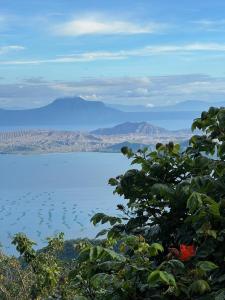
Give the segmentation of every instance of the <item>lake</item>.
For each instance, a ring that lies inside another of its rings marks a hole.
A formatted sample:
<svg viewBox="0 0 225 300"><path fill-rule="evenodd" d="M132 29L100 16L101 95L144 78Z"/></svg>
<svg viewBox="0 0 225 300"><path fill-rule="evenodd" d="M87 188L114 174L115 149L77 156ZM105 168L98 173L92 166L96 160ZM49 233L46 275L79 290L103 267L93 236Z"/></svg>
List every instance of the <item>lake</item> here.
<svg viewBox="0 0 225 300"><path fill-rule="evenodd" d="M73 239L81 237L88 237L93 238L97 232L101 230L102 226L95 227L90 223L90 219L95 212L103 212L111 214L118 214L115 205L124 201L117 196L113 195L113 188L107 184L109 178L121 174L129 168L129 160L121 154L113 153L66 153L64 154L28 155L0 155L0 164L1 168L0 177L0 226L1 230L0 241L5 252L12 254L16 253L11 243L12 236L18 232L23 232L38 243L39 248L45 245L47 237L51 236L59 232L64 231L66 239Z"/></svg>

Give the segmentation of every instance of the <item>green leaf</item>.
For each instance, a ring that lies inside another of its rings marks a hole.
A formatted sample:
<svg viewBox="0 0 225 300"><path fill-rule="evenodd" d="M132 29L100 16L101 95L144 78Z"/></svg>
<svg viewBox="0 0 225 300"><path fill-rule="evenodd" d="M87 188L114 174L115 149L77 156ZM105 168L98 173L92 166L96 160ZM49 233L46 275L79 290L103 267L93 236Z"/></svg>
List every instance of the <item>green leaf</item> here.
<svg viewBox="0 0 225 300"><path fill-rule="evenodd" d="M129 158L133 156L134 154L132 150L133 149L131 149L126 146L122 147L121 150L122 154L127 156Z"/></svg>
<svg viewBox="0 0 225 300"><path fill-rule="evenodd" d="M106 248L104 249L105 251L111 258L112 259L123 262L127 261L126 260L126 259L123 255L119 254L116 252L112 250Z"/></svg>
<svg viewBox="0 0 225 300"><path fill-rule="evenodd" d="M113 178L110 178L108 182L108 184L110 184L112 186L116 186L118 183L117 179Z"/></svg>
<svg viewBox="0 0 225 300"><path fill-rule="evenodd" d="M184 262L179 261L181 260L172 259L171 260L164 262L163 261L163 265L165 265L169 267L175 271L181 271L181 270L183 271L185 267L183 263Z"/></svg>
<svg viewBox="0 0 225 300"><path fill-rule="evenodd" d="M112 278L112 276L108 274L102 273L97 273L99 274L95 274L91 279L91 284L95 287L93 288L100 289L104 286L107 285L109 285Z"/></svg>
<svg viewBox="0 0 225 300"><path fill-rule="evenodd" d="M104 235L108 233L109 230L108 229L104 229L100 231L96 236L96 238L97 238Z"/></svg>
<svg viewBox="0 0 225 300"><path fill-rule="evenodd" d="M211 236L215 239L217 238L217 231L215 230L208 229L210 230L206 230L205 234L208 234L206 235Z"/></svg>
<svg viewBox="0 0 225 300"><path fill-rule="evenodd" d="M206 272L207 272L217 269L218 267L217 265L210 261L202 261L198 262L196 266L202 270Z"/></svg>
<svg viewBox="0 0 225 300"><path fill-rule="evenodd" d="M156 270L152 272L151 272L149 276L148 277L148 282L151 284L160 283L160 282L169 286L176 286L176 281L173 275L168 273L169 272Z"/></svg>
<svg viewBox="0 0 225 300"><path fill-rule="evenodd" d="M160 271L160 278L162 281L163 282L171 286L176 286L176 283L175 279L173 275L168 273L164 271Z"/></svg>
<svg viewBox="0 0 225 300"><path fill-rule="evenodd" d="M187 208L189 209L190 213L194 213L198 208L202 207L203 203L202 200L202 196L201 194L197 192L193 192L189 198L188 197L187 204Z"/></svg>
<svg viewBox="0 0 225 300"><path fill-rule="evenodd" d="M94 246L90 248L90 250L89 257L90 261L94 261L98 259L103 253L104 252L104 248L100 246Z"/></svg>
<svg viewBox="0 0 225 300"><path fill-rule="evenodd" d="M169 185L165 184L157 183L152 186L152 192L156 194L161 196L162 197L168 197L169 194L170 196L173 192L172 188Z"/></svg>
<svg viewBox="0 0 225 300"><path fill-rule="evenodd" d="M91 222L92 222L94 226L100 222L101 222L102 218L106 215L102 213L98 213L96 214L91 218Z"/></svg>
<svg viewBox="0 0 225 300"><path fill-rule="evenodd" d="M164 250L163 246L161 244L157 243L152 243L154 244L151 244L149 248L149 252L151 256L155 256L158 255L159 252L163 252Z"/></svg>
<svg viewBox="0 0 225 300"><path fill-rule="evenodd" d="M173 152L174 154L178 154L180 150L180 144L175 144L173 148Z"/></svg>
<svg viewBox="0 0 225 300"><path fill-rule="evenodd" d="M121 218L109 216L103 213L98 213L96 214L91 218L91 223L92 221L93 225L95 225L99 223L103 223L102 224L109 222L111 226L117 223L122 223Z"/></svg>

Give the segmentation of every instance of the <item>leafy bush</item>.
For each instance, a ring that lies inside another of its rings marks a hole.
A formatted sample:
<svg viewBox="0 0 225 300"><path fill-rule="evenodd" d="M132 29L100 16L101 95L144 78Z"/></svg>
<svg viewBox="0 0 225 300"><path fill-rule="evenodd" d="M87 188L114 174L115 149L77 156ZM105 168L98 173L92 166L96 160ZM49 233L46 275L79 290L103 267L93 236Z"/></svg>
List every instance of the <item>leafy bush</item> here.
<svg viewBox="0 0 225 300"><path fill-rule="evenodd" d="M126 147L122 148L122 153L130 159L134 168L129 170L124 174L109 180L110 184L115 187L115 193L125 198L126 205L121 204L117 206L121 216L108 216L102 213L95 214L92 219L93 224L102 223L109 223L109 228L101 231L98 235L105 239L97 244L87 240L81 241L76 245L76 250L79 254L77 258L66 262L59 259L56 253L63 244L61 235L50 240L46 252L34 252L32 242L22 235L17 235L13 241L21 255L24 262L21 267L15 259L4 257L0 263L1 282L0 287L1 299L17 299L14 295L20 295L25 288L24 299L47 299L51 296L57 299L107 299L111 300L142 299L174 299L221 300L225 299L225 145L225 109L210 108L208 112L203 112L200 117L194 121L192 128L197 129L200 134L193 135L186 150L181 152L179 145L169 144L157 144L155 150L150 152L146 149L134 152ZM21 274L15 272L11 274L13 268L17 269ZM26 283L20 286L21 281Z"/></svg>

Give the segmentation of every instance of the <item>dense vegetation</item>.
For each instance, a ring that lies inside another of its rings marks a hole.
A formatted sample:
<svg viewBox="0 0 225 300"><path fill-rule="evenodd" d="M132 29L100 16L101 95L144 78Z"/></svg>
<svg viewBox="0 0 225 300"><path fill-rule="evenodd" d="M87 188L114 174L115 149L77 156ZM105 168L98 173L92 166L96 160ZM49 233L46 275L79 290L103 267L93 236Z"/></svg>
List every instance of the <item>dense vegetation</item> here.
<svg viewBox="0 0 225 300"><path fill-rule="evenodd" d="M210 108L208 112L203 112L201 118L194 120L193 129L198 129L200 133L192 137L186 150L181 152L179 146L172 143L166 145L158 144L155 150L150 152L146 149L133 153L131 149L124 147L121 152L131 159L135 168L116 178L110 179L109 183L115 187L115 192L125 198L125 203L117 206L121 216L108 216L100 212L91 218L93 223L109 223L109 228L101 231L98 235L104 237L98 243L86 240L76 242L76 259L66 259L60 254L64 245L62 234L49 240L48 246L42 251L33 250L34 243L22 234L16 235L13 242L20 254L20 259L0 255L0 299L69 299L73 300L102 299L116 300L137 299L188 299L221 300L225 299L225 139L225 109Z"/></svg>

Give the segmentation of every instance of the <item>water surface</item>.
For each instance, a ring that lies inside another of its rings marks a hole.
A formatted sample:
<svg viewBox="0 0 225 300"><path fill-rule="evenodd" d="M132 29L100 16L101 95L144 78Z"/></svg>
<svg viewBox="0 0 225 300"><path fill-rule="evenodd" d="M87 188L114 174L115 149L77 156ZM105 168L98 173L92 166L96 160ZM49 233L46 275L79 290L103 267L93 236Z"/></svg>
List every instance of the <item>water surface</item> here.
<svg viewBox="0 0 225 300"><path fill-rule="evenodd" d="M23 232L33 239L38 242L39 247L44 245L47 237L59 232L63 231L66 238L93 237L102 227L94 228L90 221L91 216L97 212L105 212L111 214L119 213L115 209L117 204L123 200L112 194L113 189L107 183L109 178L123 173L129 167L129 161L120 154L114 153L68 153L64 154L28 155L0 155L0 240L6 253L14 253L14 246L10 245L12 236L18 232Z"/></svg>

